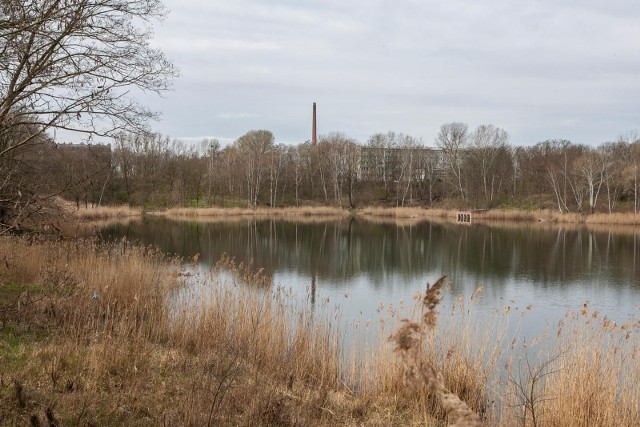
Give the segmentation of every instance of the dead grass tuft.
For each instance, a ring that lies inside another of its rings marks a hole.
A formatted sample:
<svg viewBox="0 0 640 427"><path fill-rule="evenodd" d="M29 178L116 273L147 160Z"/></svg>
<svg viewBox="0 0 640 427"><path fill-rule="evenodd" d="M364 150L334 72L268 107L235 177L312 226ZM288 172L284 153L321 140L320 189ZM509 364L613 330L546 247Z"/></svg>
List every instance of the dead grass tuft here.
<svg viewBox="0 0 640 427"><path fill-rule="evenodd" d="M435 329L437 317L436 309L442 298L441 289L444 283L445 277L441 277L433 286L427 288L427 292L422 300L423 311L420 322L405 320L403 325L391 338L396 344L396 351L399 355L403 369L403 377L405 386L419 394L425 392L429 395L435 396L444 409L450 426L467 427L481 426L482 424L479 416L463 401L446 387L444 377L434 364L425 354L424 344L426 331Z"/></svg>

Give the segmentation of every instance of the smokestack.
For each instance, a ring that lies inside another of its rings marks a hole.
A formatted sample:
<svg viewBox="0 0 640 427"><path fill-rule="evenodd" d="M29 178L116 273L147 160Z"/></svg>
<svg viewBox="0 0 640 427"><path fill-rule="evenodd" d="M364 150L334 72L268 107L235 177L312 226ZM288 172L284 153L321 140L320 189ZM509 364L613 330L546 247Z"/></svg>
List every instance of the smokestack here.
<svg viewBox="0 0 640 427"><path fill-rule="evenodd" d="M314 147L317 143L317 137L316 118L316 104L314 101L313 105L313 109L312 126L312 144Z"/></svg>

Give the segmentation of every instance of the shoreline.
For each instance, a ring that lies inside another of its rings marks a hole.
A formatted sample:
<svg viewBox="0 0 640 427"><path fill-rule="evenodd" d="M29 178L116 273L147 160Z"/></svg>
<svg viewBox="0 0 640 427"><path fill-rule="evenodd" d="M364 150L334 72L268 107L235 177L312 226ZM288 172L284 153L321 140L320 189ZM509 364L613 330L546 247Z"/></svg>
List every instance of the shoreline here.
<svg viewBox="0 0 640 427"><path fill-rule="evenodd" d="M353 209L325 206L306 206L300 207L272 208L260 207L255 209L237 208L171 208L164 211L147 212L146 215L154 215L180 219L191 218L222 217L315 217L339 217L352 216L364 218L428 219L435 218L455 220L458 209L402 207L395 208L377 207L368 207ZM499 221L583 224L640 225L640 214L618 212L609 214L605 213L584 214L572 213L561 213L554 211L546 210L491 209L481 212L478 216L477 221Z"/></svg>
<svg viewBox="0 0 640 427"><path fill-rule="evenodd" d="M211 286L207 299L194 311L187 293L177 310L169 305L176 290L189 290L180 259L171 259L150 248L83 242L31 241L15 237L1 237L0 251L5 257L0 266L0 364L4 377L12 379L0 386L0 420L19 425L51 411L65 425L77 420L95 424L156 424L170 419L171 424L205 424L212 420L220 424L287 425L303 419L306 425L428 425L446 420L441 408L420 381L409 388L403 379L403 362L386 338L370 351L340 345L340 323L315 319L313 311L291 311L286 294L276 292L260 271L223 259L218 264L238 280L224 287L214 278L188 278L194 286ZM540 344L548 355L544 389L536 389L537 397L554 395L539 407L546 424L564 425L598 415L599 425L633 425L640 420L637 383L640 379L639 320L617 325L585 305L579 313L568 313L562 325L552 329ZM418 354L434 366L442 366L445 383L477 412L485 408L486 425L511 426L517 421L518 382L502 384L491 382L503 356L522 360L524 348L514 347L503 334L504 316L500 310L488 325L474 322L467 309L479 291L463 300L458 309L442 311L448 325L445 333L426 333L429 351ZM339 357L353 353L345 367ZM494 399L500 400L501 411L491 406ZM401 332L397 334L397 344L404 343Z"/></svg>

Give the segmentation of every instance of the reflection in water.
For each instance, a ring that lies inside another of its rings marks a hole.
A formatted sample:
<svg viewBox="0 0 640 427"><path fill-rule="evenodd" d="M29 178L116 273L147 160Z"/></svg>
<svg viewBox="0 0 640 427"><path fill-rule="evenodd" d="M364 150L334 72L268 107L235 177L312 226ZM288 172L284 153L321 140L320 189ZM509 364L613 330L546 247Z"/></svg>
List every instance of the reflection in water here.
<svg viewBox="0 0 640 427"><path fill-rule="evenodd" d="M576 281L583 284L608 282L612 285L640 287L640 264L639 257L640 231L620 235L610 231L591 232L585 228L565 228L561 226L537 227L505 227L480 225L472 227L424 222L411 226L398 226L391 224L375 224L354 218L316 223L301 223L276 220L244 220L212 223L178 222L152 217L140 222L108 227L101 232L104 239L116 239L126 235L128 240L157 246L165 252L190 257L199 254L203 263L213 264L224 254L246 262L251 261L271 274L281 271L294 271L302 275L333 282L364 274L375 288L384 286L388 274L400 274L408 280L429 270L436 274L450 274L454 284L460 274L473 278L473 286L479 283L500 287L509 285L513 278L532 281L540 286L561 285Z"/></svg>
<svg viewBox="0 0 640 427"><path fill-rule="evenodd" d="M411 295L442 275L448 275L453 284L451 295L470 294L479 286L484 286L484 300L487 306L495 307L513 299L522 307L532 304L537 310L531 317L541 325L555 321L568 309L576 310L586 301L603 313L619 319L638 314L640 302L640 229L623 233L605 229L593 231L584 227L530 224L517 226L497 225L460 226L456 224L424 222L411 225L379 224L353 218L315 222L251 219L203 223L195 222L178 222L156 217L149 217L140 222L110 226L101 232L104 240L126 237L130 241L157 246L164 252L189 257L199 254L201 265L214 265L223 254L265 269L274 282L309 295L314 306L317 298L339 298L348 317L373 317L381 303L387 305L411 300Z"/></svg>

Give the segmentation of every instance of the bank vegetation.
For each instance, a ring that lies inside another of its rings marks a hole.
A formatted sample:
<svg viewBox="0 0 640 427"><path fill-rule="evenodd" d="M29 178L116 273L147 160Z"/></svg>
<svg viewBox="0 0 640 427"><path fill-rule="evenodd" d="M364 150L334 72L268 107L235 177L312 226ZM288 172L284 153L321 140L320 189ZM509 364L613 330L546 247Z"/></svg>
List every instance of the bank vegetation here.
<svg viewBox="0 0 640 427"><path fill-rule="evenodd" d="M640 352L637 320L620 325L582 305L534 341L526 344L507 334L509 306L497 311L488 322L477 322L471 314L474 300L482 297L481 289L437 313L438 305L428 293L417 293L414 311L398 312L388 319L374 347L366 348L343 341L344 328L332 313L322 317L304 303L292 305L291 296L271 282L259 271L223 259L210 273L196 269L197 260L170 259L151 249L131 246L124 241L114 245L100 245L86 241L55 242L3 237L0 241L0 423L7 424L109 425L114 424L235 425L443 425L454 418L442 396L454 396L487 425L520 426L543 425L637 425L640 421L639 398ZM401 325L392 342L385 339ZM405 315L414 323L398 322Z"/></svg>

